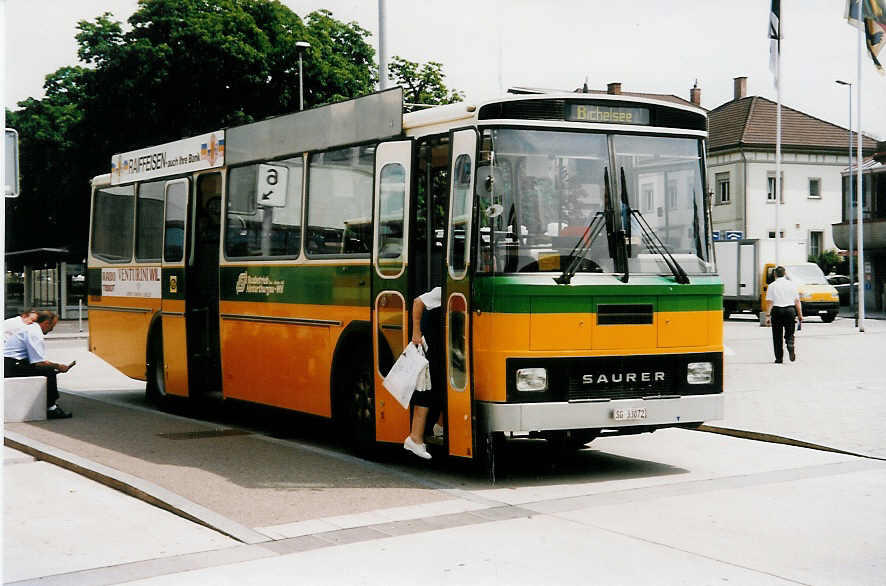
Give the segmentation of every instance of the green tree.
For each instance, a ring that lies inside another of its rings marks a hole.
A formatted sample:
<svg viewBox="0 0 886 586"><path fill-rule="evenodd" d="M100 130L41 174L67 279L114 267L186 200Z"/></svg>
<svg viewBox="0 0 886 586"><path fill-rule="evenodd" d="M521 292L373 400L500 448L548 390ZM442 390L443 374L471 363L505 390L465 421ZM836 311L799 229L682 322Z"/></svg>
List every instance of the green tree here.
<svg viewBox="0 0 886 586"><path fill-rule="evenodd" d="M844 260L838 255L836 250L832 249L821 252L818 256L810 255L807 261L816 263L827 276L834 268L842 264Z"/></svg>
<svg viewBox="0 0 886 586"><path fill-rule="evenodd" d="M77 138L84 115L80 101L86 77L91 73L82 67L64 67L47 76L44 85L46 96L41 100L29 98L19 103L20 110L7 112L7 125L18 130L20 137L20 160L22 194L19 198L7 200L6 233L6 248L11 251L42 247L54 247L85 240L88 223L88 205L84 199L88 192L83 166L88 158L88 143L81 149Z"/></svg>
<svg viewBox="0 0 886 586"><path fill-rule="evenodd" d="M141 0L126 29L108 13L78 24L78 56L89 67L64 67L46 77L46 97L41 100L30 98L19 103L20 109L8 114L9 125L18 129L21 137L22 195L12 206L7 225L7 248L12 249L73 244L76 250L85 251L89 209L88 179L109 170L112 154L298 110L298 41L308 41L311 46L303 56L305 107L348 99L374 91L374 50L366 41L369 33L354 23L341 23L327 10L314 11L303 20L277 0ZM65 210L65 223L56 223L57 209ZM53 223L47 227L45 214L52 215Z"/></svg>
<svg viewBox="0 0 886 586"><path fill-rule="evenodd" d="M398 56L393 56L388 66L388 78L404 88L404 102L408 104L427 105L440 105L458 102L464 99L464 92L447 88L444 82L443 64L431 61L423 64L410 61Z"/></svg>

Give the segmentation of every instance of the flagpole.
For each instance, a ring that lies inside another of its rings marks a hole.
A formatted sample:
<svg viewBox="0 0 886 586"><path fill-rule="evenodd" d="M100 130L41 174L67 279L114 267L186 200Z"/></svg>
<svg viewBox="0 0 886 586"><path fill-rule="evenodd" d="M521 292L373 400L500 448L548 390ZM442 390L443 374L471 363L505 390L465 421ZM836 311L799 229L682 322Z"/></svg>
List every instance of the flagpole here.
<svg viewBox="0 0 886 586"><path fill-rule="evenodd" d="M778 49L776 59L776 73L777 107L776 140L776 154L775 203L775 263L777 267L780 264L779 259L779 238L780 234L779 225L779 209L782 195L781 190L781 144L782 124L781 91L781 47L780 47L783 18L781 13L778 14L778 24L777 39Z"/></svg>
<svg viewBox="0 0 886 586"><path fill-rule="evenodd" d="M864 332L865 301L864 294L865 278L866 274L864 261L863 228L864 221L862 199L863 195L862 180L863 155L862 148L863 141L861 100L862 92L862 65L864 42L864 30L865 24L862 9L862 0L857 0L858 20L859 18L858 39L857 88L856 94L858 115L857 148L856 166L857 178L856 184L857 230L858 270L859 274L857 299L858 303L858 326L859 332Z"/></svg>

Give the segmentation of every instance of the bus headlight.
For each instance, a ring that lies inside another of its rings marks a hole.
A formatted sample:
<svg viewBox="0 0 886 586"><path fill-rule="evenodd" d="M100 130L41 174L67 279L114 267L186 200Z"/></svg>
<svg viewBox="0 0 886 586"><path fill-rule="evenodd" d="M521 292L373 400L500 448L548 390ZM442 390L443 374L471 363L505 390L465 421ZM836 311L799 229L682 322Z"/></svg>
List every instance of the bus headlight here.
<svg viewBox="0 0 886 586"><path fill-rule="evenodd" d="M525 392L542 391L547 390L547 372L545 368L524 368L516 370L516 387L517 391Z"/></svg>
<svg viewBox="0 0 886 586"><path fill-rule="evenodd" d="M713 366L711 362L695 362L687 364L687 384L709 384L713 382Z"/></svg>

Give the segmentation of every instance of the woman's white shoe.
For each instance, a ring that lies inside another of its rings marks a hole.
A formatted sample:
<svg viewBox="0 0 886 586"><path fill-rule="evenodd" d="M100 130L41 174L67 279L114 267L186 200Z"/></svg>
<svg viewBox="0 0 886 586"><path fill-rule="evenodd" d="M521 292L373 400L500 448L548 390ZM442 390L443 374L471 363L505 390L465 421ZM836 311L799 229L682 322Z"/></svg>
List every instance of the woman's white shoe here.
<svg viewBox="0 0 886 586"><path fill-rule="evenodd" d="M431 459L432 455L428 452L424 443L419 444L412 440L411 436L407 436L403 444L405 449L411 452L417 456L424 459Z"/></svg>

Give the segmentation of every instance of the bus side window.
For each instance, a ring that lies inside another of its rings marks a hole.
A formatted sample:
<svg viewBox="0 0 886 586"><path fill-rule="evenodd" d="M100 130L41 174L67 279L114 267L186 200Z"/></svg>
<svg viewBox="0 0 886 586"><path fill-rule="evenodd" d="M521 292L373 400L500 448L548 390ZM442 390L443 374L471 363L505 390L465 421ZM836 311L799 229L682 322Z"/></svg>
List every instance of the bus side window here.
<svg viewBox="0 0 886 586"><path fill-rule="evenodd" d="M227 257L295 257L300 253L301 241L301 217L303 170L303 160L300 155L289 159L274 161L274 166L286 166L288 179L286 186L285 205L277 207L260 205L257 201L258 164L254 164L231 169L228 174L227 193L227 207L225 217L225 253ZM210 196L207 202L209 213L213 213L211 207L219 202Z"/></svg>
<svg viewBox="0 0 886 586"><path fill-rule="evenodd" d="M374 145L333 150L312 155L309 162L306 235L305 244L308 255L312 257L336 254L345 254L359 256L368 256L372 245L371 228L374 164Z"/></svg>
<svg viewBox="0 0 886 586"><path fill-rule="evenodd" d="M456 278L462 278L466 269L469 240L469 224L470 220L472 195L469 190L471 181L472 165L471 157L462 153L456 160L454 168L452 205L450 225L449 244L449 261L451 274Z"/></svg>

